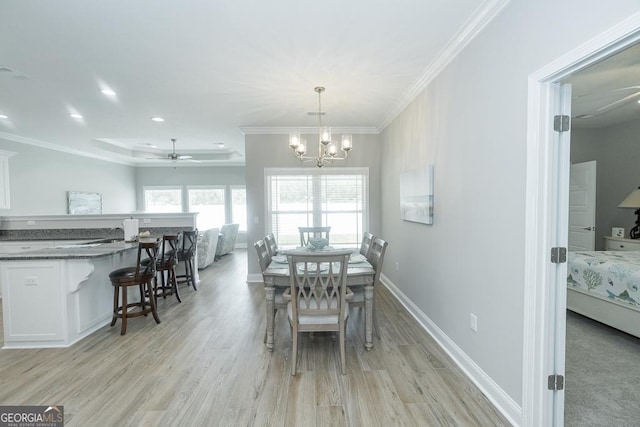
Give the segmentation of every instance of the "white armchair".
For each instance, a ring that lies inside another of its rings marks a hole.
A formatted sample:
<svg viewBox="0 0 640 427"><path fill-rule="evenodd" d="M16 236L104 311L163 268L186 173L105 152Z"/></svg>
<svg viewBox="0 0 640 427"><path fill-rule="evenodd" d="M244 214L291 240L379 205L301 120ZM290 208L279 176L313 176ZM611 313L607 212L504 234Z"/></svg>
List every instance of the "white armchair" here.
<svg viewBox="0 0 640 427"><path fill-rule="evenodd" d="M216 251L216 259L221 257L223 255L233 252L235 248L237 236L238 234L239 224L224 224L220 229L217 248Z"/></svg>
<svg viewBox="0 0 640 427"><path fill-rule="evenodd" d="M219 228L212 228L200 233L197 240L197 269L203 269L210 265L215 259L218 240Z"/></svg>

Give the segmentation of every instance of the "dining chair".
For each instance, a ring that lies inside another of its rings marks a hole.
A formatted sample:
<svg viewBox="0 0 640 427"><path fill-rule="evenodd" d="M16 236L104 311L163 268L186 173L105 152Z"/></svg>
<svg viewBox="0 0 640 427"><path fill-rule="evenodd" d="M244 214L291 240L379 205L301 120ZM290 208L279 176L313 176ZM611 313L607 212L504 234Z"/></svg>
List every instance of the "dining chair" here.
<svg viewBox="0 0 640 427"><path fill-rule="evenodd" d="M179 239L179 235L175 234L170 235L163 235L161 246L156 262L156 275L154 279L153 295L157 303L157 298L161 296L166 299L167 295L175 295L179 303L181 301L178 291L176 273L175 269L178 265L177 252L177 243ZM151 262L148 258L143 264ZM160 276L160 284L157 277Z"/></svg>
<svg viewBox="0 0 640 427"><path fill-rule="evenodd" d="M298 335L302 332L312 332L325 331L338 333L341 368L342 374L346 374L345 345L346 322L349 310L347 295L348 290L346 285L347 269L348 262L351 252L347 250L312 254L299 252L291 252L287 254L290 276L290 288L285 292L284 297L288 302L287 311L292 333L291 375L295 375L297 370Z"/></svg>
<svg viewBox="0 0 640 427"><path fill-rule="evenodd" d="M197 290L195 278L194 267L195 262L194 259L197 244L198 230L194 229L195 230L186 230L181 233L181 240L178 245L177 258L179 262L183 262L184 264L185 274L177 275L178 283L185 283L190 286L192 286L194 290Z"/></svg>
<svg viewBox="0 0 640 427"><path fill-rule="evenodd" d="M264 241L267 247L270 256L272 257L278 254L278 248L277 243L275 237L273 234L274 233L270 233L265 236Z"/></svg>
<svg viewBox="0 0 640 427"><path fill-rule="evenodd" d="M266 269L272 261L272 256L269 251L266 239L260 240L253 244L257 253L261 271L264 275ZM267 314L275 318L276 311L279 309L285 309L287 306L287 301L284 301L283 294L287 288L283 287L275 287L274 307L272 313ZM267 331L265 327L264 343L266 341L267 335ZM263 274L263 281L265 280Z"/></svg>
<svg viewBox="0 0 640 427"><path fill-rule="evenodd" d="M309 237L319 237L324 238L329 242L329 234L331 229L331 225L326 227L298 227L300 235L300 243L301 247L305 247L309 245Z"/></svg>
<svg viewBox="0 0 640 427"><path fill-rule="evenodd" d="M364 232L363 235L359 251L360 254L366 257L368 256L370 248L372 242L375 237L372 233L366 232Z"/></svg>
<svg viewBox="0 0 640 427"><path fill-rule="evenodd" d="M385 252L388 245L388 242L378 237L374 237L368 252L367 260L372 266L375 272L373 283L372 317L373 321L373 326L377 339L381 338L379 330L376 308L376 290L379 285L379 281ZM351 285L349 287L353 294L353 296L349 302L350 307L365 307L364 283L363 285Z"/></svg>

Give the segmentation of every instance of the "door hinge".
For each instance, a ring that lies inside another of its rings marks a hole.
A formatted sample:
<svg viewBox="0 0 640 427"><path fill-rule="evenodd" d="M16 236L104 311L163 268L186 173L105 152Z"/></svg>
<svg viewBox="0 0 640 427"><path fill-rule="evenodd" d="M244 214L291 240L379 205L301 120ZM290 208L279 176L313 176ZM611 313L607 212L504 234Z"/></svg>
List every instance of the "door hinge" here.
<svg viewBox="0 0 640 427"><path fill-rule="evenodd" d="M549 375L548 378L548 389L551 390L563 390L564 388L564 379L563 375Z"/></svg>
<svg viewBox="0 0 640 427"><path fill-rule="evenodd" d="M555 247L551 248L551 262L554 263L560 264L561 263L566 263L567 259L567 249L563 247Z"/></svg>
<svg viewBox="0 0 640 427"><path fill-rule="evenodd" d="M554 117L554 130L558 132L564 132L569 130L570 128L570 116L566 115L557 115L555 116Z"/></svg>

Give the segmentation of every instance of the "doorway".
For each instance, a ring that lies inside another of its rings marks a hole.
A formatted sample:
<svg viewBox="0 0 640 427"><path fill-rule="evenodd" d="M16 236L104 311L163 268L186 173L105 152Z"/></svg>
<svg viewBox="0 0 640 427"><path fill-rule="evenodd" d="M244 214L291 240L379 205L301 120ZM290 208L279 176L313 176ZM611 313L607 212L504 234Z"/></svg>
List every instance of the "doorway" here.
<svg viewBox="0 0 640 427"><path fill-rule="evenodd" d="M566 262L553 263L552 256L554 248L568 248L569 164L569 132L554 131L554 116L570 114L571 104L566 102L567 87L560 84L572 75L637 43L640 38L640 16L636 16L570 53L530 76L529 91L529 116L527 136L527 184L526 199L527 211L525 241L525 291L523 393L523 425L564 425L564 389L559 384L557 375L564 376L565 333L566 323Z"/></svg>

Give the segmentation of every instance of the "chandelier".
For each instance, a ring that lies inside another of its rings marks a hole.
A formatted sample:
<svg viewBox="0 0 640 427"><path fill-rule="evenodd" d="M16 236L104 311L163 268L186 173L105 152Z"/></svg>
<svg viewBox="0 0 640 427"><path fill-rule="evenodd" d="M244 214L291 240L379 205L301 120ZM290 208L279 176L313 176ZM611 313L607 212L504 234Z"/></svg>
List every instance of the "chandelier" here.
<svg viewBox="0 0 640 427"><path fill-rule="evenodd" d="M322 167L326 164L330 164L334 160L343 160L347 158L350 150L352 149L352 134L343 134L341 140L341 144L340 148L343 154L338 155L338 148L337 141L332 140L331 128L322 124L322 116L326 113L322 112L321 103L321 94L325 91L325 87L315 87L314 90L318 95L318 112L310 113L318 116L318 152L317 156L307 155L307 145L306 140L300 138L300 132L290 132L289 137L289 146L299 160L306 162L314 161L317 167Z"/></svg>

